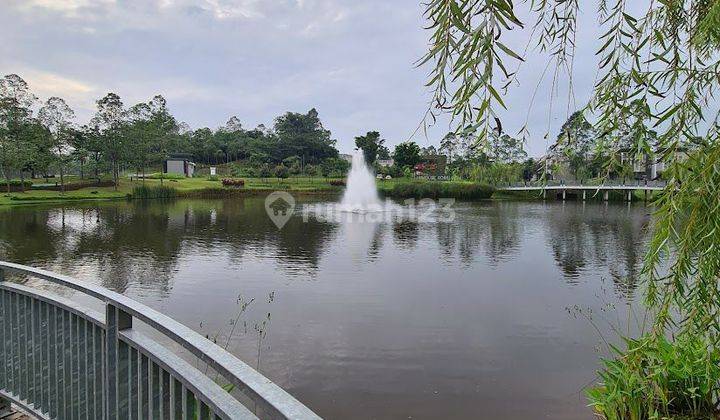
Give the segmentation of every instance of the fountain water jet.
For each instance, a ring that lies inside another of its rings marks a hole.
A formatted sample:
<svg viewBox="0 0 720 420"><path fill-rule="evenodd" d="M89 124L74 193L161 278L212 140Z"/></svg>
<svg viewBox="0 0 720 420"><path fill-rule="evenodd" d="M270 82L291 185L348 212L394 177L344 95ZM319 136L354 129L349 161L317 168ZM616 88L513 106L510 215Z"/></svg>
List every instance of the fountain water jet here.
<svg viewBox="0 0 720 420"><path fill-rule="evenodd" d="M374 176L371 170L367 167L362 150L357 150L353 155L351 168L347 178L347 185L339 208L344 211L359 213L373 211L383 211L383 205L378 195Z"/></svg>

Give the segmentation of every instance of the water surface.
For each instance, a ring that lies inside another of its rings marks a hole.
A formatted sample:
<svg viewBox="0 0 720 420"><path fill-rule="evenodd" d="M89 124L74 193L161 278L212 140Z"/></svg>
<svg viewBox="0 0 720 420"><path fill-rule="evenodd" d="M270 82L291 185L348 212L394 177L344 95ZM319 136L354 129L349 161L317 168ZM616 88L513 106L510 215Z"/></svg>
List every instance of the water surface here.
<svg viewBox="0 0 720 420"><path fill-rule="evenodd" d="M120 202L41 207L13 207L0 210L0 258L66 273L130 296L206 334L275 381L324 417L349 419L432 418L592 418L582 391L594 378L601 341L592 324L610 336L605 320L624 326L627 304L637 299L635 289L649 222L649 209L641 205L497 202L455 203L456 220L393 221L358 223L329 221L295 214L280 231L266 215L262 197L210 201ZM252 300L246 312L238 313L242 303ZM579 313L592 314L592 323Z"/></svg>

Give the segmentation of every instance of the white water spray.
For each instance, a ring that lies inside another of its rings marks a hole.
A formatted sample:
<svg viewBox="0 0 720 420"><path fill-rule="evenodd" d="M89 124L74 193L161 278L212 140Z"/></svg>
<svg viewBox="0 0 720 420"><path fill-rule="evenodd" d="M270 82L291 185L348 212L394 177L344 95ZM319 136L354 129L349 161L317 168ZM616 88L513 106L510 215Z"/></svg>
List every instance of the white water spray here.
<svg viewBox="0 0 720 420"><path fill-rule="evenodd" d="M353 155L351 168L347 178L347 185L340 206L343 211L354 212L380 211L384 208L378 196L375 179L371 170L367 167L362 150L357 150Z"/></svg>

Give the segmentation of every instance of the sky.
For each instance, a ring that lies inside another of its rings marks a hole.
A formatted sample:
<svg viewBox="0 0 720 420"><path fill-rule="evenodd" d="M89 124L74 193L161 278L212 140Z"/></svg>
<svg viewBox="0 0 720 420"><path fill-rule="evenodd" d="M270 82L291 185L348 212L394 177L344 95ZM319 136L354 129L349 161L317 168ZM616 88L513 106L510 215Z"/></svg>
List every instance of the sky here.
<svg viewBox="0 0 720 420"><path fill-rule="evenodd" d="M274 118L287 111L304 112L316 107L325 127L331 131L340 151L348 154L354 147L354 137L376 129L391 147L410 138L422 146L437 145L448 129L448 118L442 118L426 132L416 132L428 107L431 92L424 86L429 68L416 68L415 63L427 49L429 33L424 28L423 10L419 1L401 0L1 0L0 9L0 74L16 73L25 79L41 101L51 96L62 96L76 112L76 123L86 123L94 112L95 101L110 91L119 94L127 107L161 93L174 115L194 128L221 126L235 114L247 129L262 124L271 126ZM531 49L505 99L509 109L501 113L504 129L514 135L526 122L530 133L525 149L533 156L541 156L570 112L588 102L597 70L594 52L599 44L594 8L583 11L579 18L578 48L573 73L574 95L568 96L567 79L561 77L551 101L552 65L546 73L548 55ZM511 34L510 45L522 51L530 36L529 27Z"/></svg>

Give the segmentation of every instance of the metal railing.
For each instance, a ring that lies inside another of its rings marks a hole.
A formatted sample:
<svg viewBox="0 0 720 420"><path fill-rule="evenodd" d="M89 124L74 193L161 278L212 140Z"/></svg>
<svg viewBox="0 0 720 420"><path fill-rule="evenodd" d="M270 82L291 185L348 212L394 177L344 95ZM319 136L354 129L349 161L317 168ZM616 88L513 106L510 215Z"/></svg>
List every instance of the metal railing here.
<svg viewBox="0 0 720 420"><path fill-rule="evenodd" d="M318 419L317 415L271 381L220 347L180 323L129 298L98 286L84 284L69 277L21 265L0 261L0 361L0 398L11 401L38 418L47 419L239 419L269 418ZM102 301L105 306L105 315L81 307L71 301L44 290L6 281L7 273L19 274L44 280L70 288ZM230 392L171 350L138 330L133 324L136 320L161 333L206 364L235 389ZM248 400L244 404L231 393L241 391Z"/></svg>
<svg viewBox="0 0 720 420"><path fill-rule="evenodd" d="M520 188L524 187L533 188L545 188L566 187L570 188L575 187L594 187L604 189L616 187L644 189L642 188L650 188L652 189L663 188L667 186L667 182L663 180L627 180L611 179L613 180L595 181L591 182L587 180L582 181L566 180L529 181L525 182L513 182L503 183L495 185L496 188Z"/></svg>

